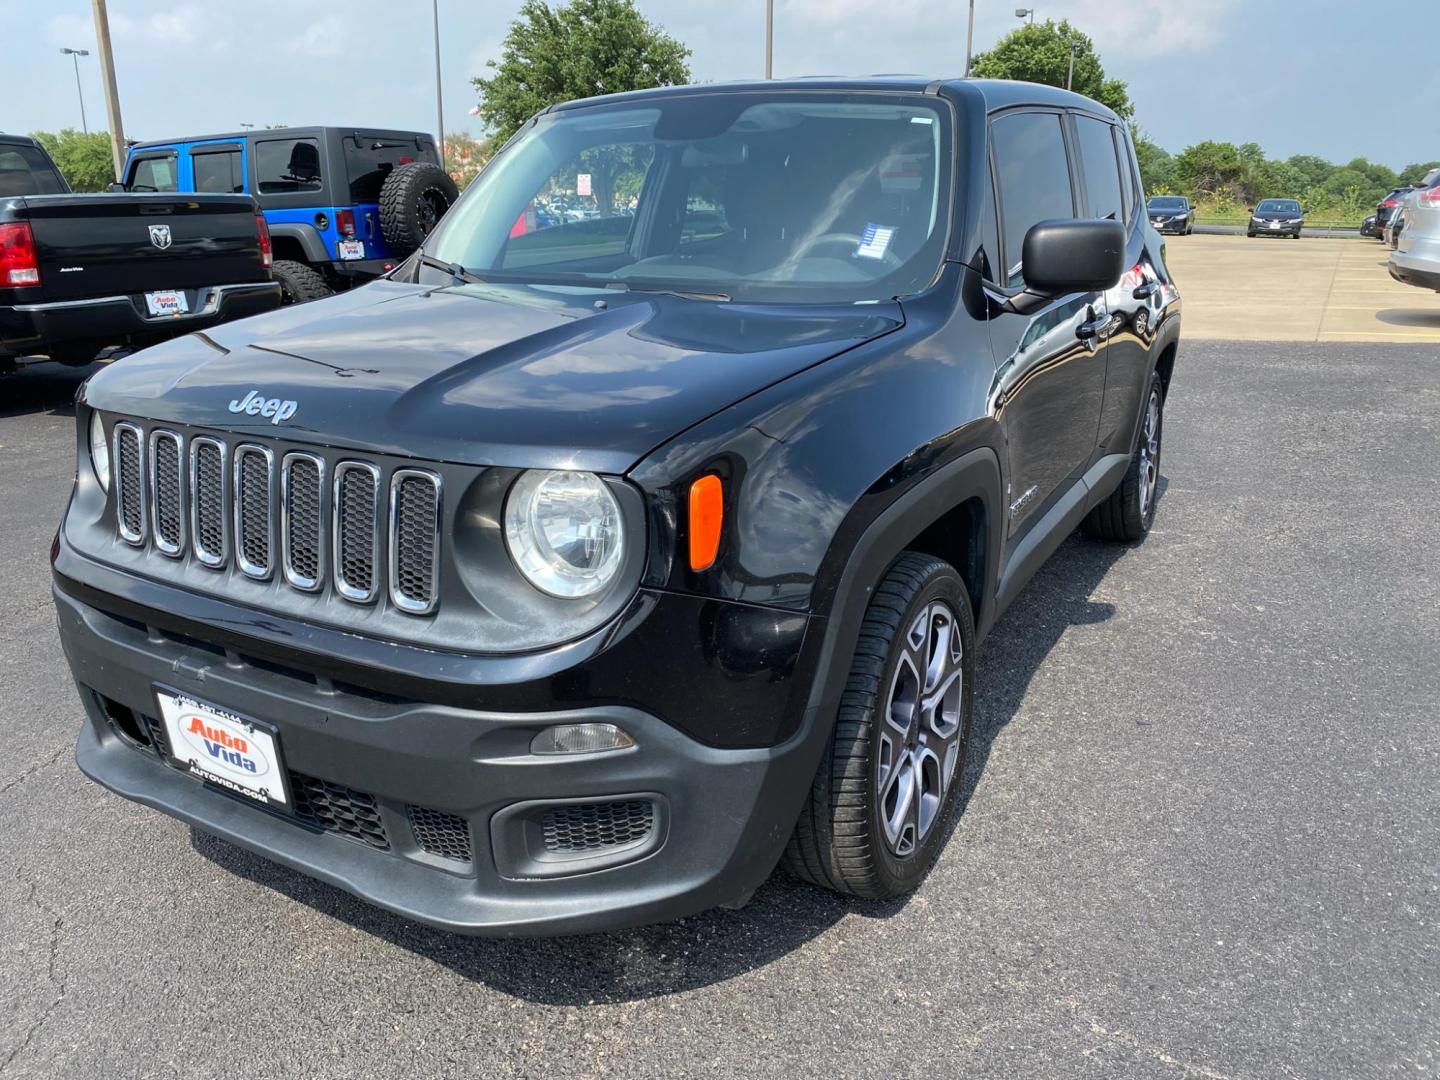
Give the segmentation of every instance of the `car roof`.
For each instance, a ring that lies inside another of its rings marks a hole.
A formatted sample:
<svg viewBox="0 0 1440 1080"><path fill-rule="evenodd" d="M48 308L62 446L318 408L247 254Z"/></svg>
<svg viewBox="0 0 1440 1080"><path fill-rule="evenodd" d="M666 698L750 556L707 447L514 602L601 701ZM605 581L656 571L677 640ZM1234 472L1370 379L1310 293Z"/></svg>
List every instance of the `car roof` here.
<svg viewBox="0 0 1440 1080"><path fill-rule="evenodd" d="M165 139L139 141L128 144L130 149L138 150L159 146L169 146L179 143L189 143L229 139L238 140L254 137L312 137L318 134L337 132L348 134L354 132L377 136L409 139L420 137L433 141L433 136L427 132L380 128L371 126L335 125L313 125L247 130L176 137Z"/></svg>
<svg viewBox="0 0 1440 1080"><path fill-rule="evenodd" d="M988 112L1025 104L1086 110L1119 121L1119 117L1104 105L1082 95L1047 85L1016 81L929 77L913 74L886 74L860 77L820 76L779 80L758 80L664 87L579 99L552 106L547 111L560 112L602 104L640 102L674 96L717 93L796 91L882 91L939 94L943 88L954 96L980 95Z"/></svg>
<svg viewBox="0 0 1440 1080"><path fill-rule="evenodd" d="M7 143L13 145L39 146L38 141L32 137L18 134L11 134L0 132L0 143Z"/></svg>

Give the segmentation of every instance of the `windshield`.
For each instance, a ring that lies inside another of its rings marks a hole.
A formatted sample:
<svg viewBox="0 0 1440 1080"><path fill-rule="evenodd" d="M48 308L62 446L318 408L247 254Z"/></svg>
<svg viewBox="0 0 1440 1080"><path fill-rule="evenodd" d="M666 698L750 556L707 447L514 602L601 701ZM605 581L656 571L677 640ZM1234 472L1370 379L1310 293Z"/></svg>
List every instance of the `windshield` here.
<svg viewBox="0 0 1440 1080"><path fill-rule="evenodd" d="M487 167L425 245L426 254L491 280L695 292L761 302L823 302L877 300L918 291L933 281L943 258L950 201L949 115L935 99L901 94L713 93L667 97L645 106L589 106L542 116Z"/></svg>
<svg viewBox="0 0 1440 1080"><path fill-rule="evenodd" d="M1294 200L1267 199L1261 201L1257 207L1257 214L1262 212L1298 214L1301 212L1300 204Z"/></svg>
<svg viewBox="0 0 1440 1080"><path fill-rule="evenodd" d="M1157 197L1150 198L1148 205L1151 210L1182 211L1188 207L1185 199L1181 197Z"/></svg>

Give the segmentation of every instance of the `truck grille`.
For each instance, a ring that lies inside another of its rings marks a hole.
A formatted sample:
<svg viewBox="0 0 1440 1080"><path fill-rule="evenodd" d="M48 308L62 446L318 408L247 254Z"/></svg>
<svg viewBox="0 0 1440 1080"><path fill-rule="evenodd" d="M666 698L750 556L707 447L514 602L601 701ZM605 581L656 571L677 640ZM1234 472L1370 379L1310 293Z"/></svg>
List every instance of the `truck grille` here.
<svg viewBox="0 0 1440 1080"><path fill-rule="evenodd" d="M279 457L270 448L248 440L232 444L209 435L188 438L166 428L146 432L131 421L116 422L112 438L117 533L126 543L155 550L175 560L188 556L215 571L233 567L253 579L279 579L295 590L320 593L329 587L353 604L375 603L386 585L392 606L410 615L428 615L437 608L443 490L438 474L415 468L395 468L388 477L375 463L346 459L331 466L318 454L294 451Z"/></svg>

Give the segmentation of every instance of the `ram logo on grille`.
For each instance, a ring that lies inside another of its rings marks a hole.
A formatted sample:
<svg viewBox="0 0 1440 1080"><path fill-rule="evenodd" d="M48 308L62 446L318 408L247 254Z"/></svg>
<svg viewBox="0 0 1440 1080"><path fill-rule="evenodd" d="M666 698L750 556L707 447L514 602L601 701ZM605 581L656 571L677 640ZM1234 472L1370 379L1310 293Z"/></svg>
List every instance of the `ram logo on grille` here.
<svg viewBox="0 0 1440 1080"><path fill-rule="evenodd" d="M177 563L187 560L221 573L232 570L258 581L318 594L328 588L355 604L387 603L392 609L414 616L433 614L438 604L441 561L442 483L439 473L407 466L385 471L372 462L346 459L330 465L321 454L295 450L282 454L251 440L230 444L219 436L193 435L158 427L147 431L134 421L117 421L112 434L116 534L127 544L163 555Z"/></svg>

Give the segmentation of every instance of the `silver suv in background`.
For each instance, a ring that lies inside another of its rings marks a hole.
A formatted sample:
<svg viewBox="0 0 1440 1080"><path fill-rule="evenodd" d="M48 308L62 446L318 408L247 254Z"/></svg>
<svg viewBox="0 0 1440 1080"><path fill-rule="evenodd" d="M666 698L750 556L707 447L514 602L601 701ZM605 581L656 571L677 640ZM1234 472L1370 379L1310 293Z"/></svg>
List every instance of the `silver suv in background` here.
<svg viewBox="0 0 1440 1080"><path fill-rule="evenodd" d="M1405 283L1440 292L1440 167L1429 172L1417 188L1407 197L1405 206L1406 224L1389 259L1389 267L1392 277Z"/></svg>

